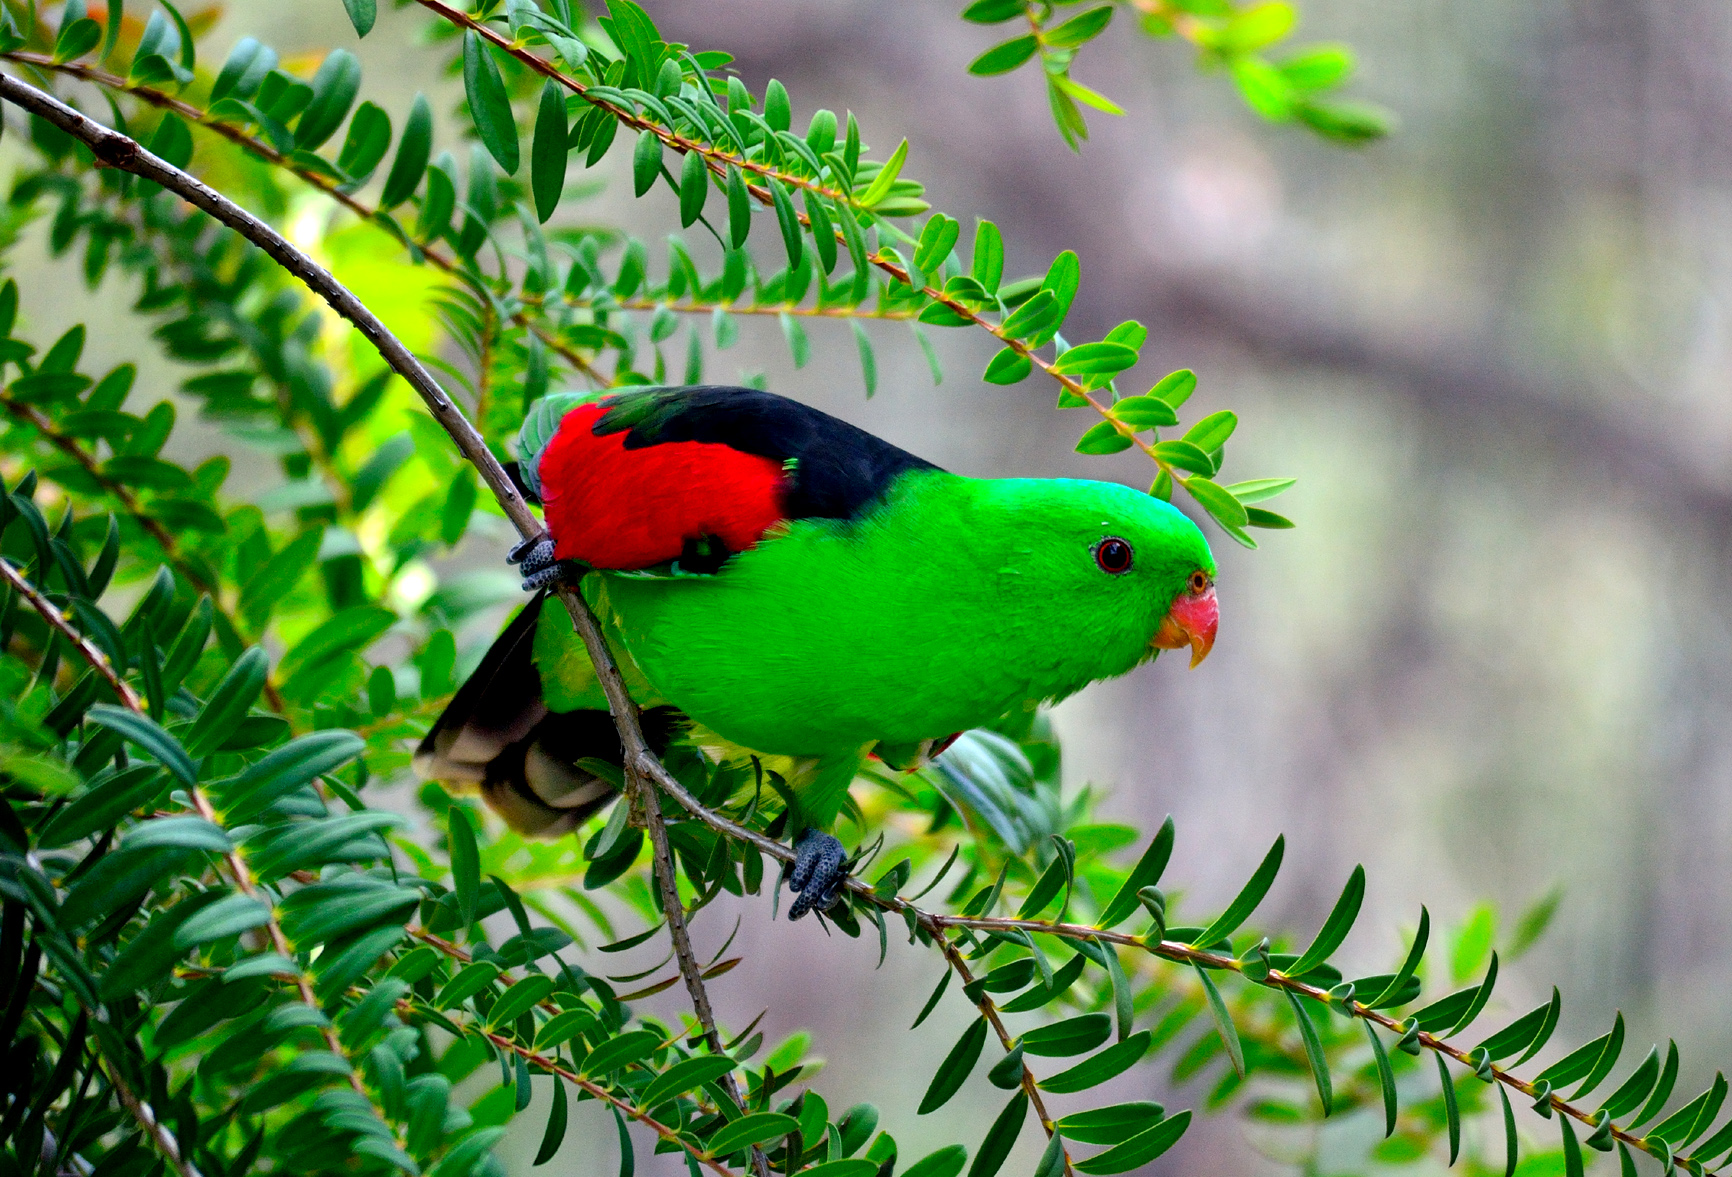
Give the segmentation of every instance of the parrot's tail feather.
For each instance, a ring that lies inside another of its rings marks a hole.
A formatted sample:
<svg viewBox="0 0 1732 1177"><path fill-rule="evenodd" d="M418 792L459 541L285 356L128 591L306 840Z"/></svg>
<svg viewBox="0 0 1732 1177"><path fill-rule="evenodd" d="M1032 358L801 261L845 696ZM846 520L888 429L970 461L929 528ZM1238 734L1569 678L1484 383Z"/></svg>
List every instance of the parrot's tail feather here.
<svg viewBox="0 0 1732 1177"><path fill-rule="evenodd" d="M621 746L609 713L601 709L551 713L543 700L541 677L533 659L534 637L545 593L538 593L505 629L475 671L461 687L416 750L413 764L419 776L456 785L478 786L483 798L513 829L525 834L551 838L571 831L615 796L615 785L582 765L587 760L618 766L624 763ZM647 710L640 719L651 749L660 755L685 719L677 710L665 707Z"/></svg>

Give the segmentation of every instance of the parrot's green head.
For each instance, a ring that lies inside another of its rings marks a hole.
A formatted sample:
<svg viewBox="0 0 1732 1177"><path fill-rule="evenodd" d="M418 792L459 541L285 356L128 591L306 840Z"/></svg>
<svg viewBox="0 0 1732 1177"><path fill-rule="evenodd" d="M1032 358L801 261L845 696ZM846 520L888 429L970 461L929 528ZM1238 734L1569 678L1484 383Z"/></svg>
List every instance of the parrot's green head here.
<svg viewBox="0 0 1732 1177"><path fill-rule="evenodd" d="M1019 533L1005 568L1051 594L1048 607L1062 609L1068 623L1053 629L1076 641L1075 619L1086 619L1086 640L1093 648L1072 650L1070 657L1098 660L1116 674L1162 649L1191 648L1193 667L1208 655L1216 636L1218 608L1214 583L1216 563L1203 533L1187 516L1166 501L1117 484L1067 479L986 481L990 495L1012 509Z"/></svg>

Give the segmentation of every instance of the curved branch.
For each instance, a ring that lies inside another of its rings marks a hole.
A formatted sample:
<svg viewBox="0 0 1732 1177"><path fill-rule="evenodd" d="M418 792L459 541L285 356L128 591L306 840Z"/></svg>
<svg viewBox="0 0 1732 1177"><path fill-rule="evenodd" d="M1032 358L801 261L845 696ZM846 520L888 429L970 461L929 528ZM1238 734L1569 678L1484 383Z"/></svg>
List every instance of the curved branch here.
<svg viewBox="0 0 1732 1177"><path fill-rule="evenodd" d="M0 74L0 98L36 114L87 145L101 163L160 184L254 243L364 334L391 368L411 385L466 459L473 464L520 535L526 539L542 534L542 528L488 445L425 367L350 290L271 227L204 183L159 158L132 139L93 120L55 98L8 75ZM626 753L627 783L641 799L657 855L657 868L672 880L673 864L650 775L639 767L645 758L654 762L638 722L638 715L586 602L570 587L558 592L594 661ZM686 984L707 1037L720 1042L677 896L665 911ZM737 1086L730 1077L723 1079L731 1095L741 1107ZM203 798L193 789L195 803Z"/></svg>
<svg viewBox="0 0 1732 1177"><path fill-rule="evenodd" d="M72 625L67 616L22 575L8 560L0 558L0 576L58 633L67 641L87 664L106 681L124 706L135 712L143 712L143 704L135 689L123 679L109 660L94 644Z"/></svg>

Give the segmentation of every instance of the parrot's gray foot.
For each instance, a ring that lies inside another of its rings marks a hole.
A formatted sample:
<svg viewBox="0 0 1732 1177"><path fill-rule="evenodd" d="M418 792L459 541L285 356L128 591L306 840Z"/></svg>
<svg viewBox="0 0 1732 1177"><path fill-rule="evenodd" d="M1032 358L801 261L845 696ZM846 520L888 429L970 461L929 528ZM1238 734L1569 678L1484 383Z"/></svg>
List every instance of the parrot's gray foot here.
<svg viewBox="0 0 1732 1177"><path fill-rule="evenodd" d="M796 858L789 878L790 888L799 894L790 909L789 920L798 920L809 911L824 911L837 904L847 878L846 853L841 841L831 835L809 828L799 835L794 844Z"/></svg>
<svg viewBox="0 0 1732 1177"><path fill-rule="evenodd" d="M557 585L566 578L567 570L563 562L555 557L555 544L551 538L543 534L522 541L510 549L507 555L508 563L519 565L524 577L522 586L525 591L535 591Z"/></svg>

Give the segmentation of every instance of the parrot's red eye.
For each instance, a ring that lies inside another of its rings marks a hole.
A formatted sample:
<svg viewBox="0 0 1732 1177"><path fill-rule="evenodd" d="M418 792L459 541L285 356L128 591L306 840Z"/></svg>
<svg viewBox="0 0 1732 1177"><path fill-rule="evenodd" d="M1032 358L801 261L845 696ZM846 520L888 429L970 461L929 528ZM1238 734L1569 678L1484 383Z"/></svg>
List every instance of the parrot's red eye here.
<svg viewBox="0 0 1732 1177"><path fill-rule="evenodd" d="M1200 595L1209 589L1211 582L1206 572L1199 570L1192 573L1188 580L1188 589L1194 595Z"/></svg>
<svg viewBox="0 0 1732 1177"><path fill-rule="evenodd" d="M1104 571L1111 574L1122 574L1130 569L1133 562L1133 550L1127 541L1116 537L1108 537L1097 544L1093 550L1097 564Z"/></svg>

